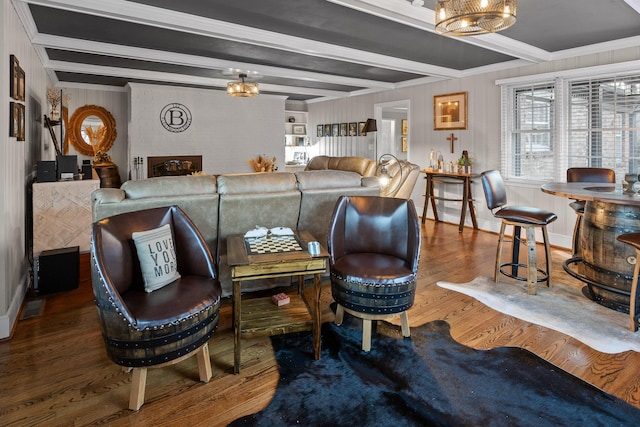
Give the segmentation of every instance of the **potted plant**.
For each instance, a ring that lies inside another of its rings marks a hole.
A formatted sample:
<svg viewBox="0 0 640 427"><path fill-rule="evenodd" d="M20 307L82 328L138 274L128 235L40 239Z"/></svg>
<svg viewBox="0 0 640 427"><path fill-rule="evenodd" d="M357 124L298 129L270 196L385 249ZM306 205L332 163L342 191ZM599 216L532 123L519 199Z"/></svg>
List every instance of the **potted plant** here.
<svg viewBox="0 0 640 427"><path fill-rule="evenodd" d="M472 158L469 156L467 151L465 150L462 155L457 161L458 169L458 173L462 173L471 174L472 170Z"/></svg>

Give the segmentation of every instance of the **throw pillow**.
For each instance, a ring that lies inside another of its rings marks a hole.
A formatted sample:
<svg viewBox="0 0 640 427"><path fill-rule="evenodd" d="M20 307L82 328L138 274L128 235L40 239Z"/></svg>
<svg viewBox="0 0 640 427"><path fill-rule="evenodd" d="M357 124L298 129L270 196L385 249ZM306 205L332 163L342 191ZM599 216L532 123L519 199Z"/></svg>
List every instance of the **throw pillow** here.
<svg viewBox="0 0 640 427"><path fill-rule="evenodd" d="M156 229L132 233L132 237L134 241L139 259L146 292L151 292L161 288L181 277L177 269L177 258L170 225L166 224Z"/></svg>

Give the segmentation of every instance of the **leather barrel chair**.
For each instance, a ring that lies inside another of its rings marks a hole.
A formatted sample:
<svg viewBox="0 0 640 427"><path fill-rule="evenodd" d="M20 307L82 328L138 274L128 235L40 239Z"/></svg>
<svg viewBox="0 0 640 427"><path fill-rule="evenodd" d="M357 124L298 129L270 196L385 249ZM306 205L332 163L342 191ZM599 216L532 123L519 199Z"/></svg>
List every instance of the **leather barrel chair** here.
<svg viewBox="0 0 640 427"><path fill-rule="evenodd" d="M217 278L212 254L202 236L193 223L180 208L174 206L125 213L100 220L92 225L92 271L93 289L99 315L104 341L109 358L116 364L133 369L132 386L129 405L130 409L138 410L144 401L147 368L164 366L197 354L200 380L207 382L211 376L208 342L217 327L221 296L221 288ZM141 270L135 246L132 240L132 233L156 228L170 223L177 259L177 267L181 277L165 286L150 293L145 291Z"/></svg>
<svg viewBox="0 0 640 427"><path fill-rule="evenodd" d="M420 226L413 200L372 196L342 196L337 202L330 225L328 237L328 246L330 254L330 274L332 295L337 303L336 324L342 324L344 311L363 320L362 350L369 351L371 343L371 322L400 315L403 337L410 337L407 311L414 303L421 241Z"/></svg>

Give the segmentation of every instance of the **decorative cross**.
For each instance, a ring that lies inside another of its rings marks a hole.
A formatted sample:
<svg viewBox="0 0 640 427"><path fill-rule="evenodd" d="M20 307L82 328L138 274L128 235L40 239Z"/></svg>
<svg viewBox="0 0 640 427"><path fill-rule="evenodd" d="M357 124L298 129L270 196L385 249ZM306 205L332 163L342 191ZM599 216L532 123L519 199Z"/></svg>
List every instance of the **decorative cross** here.
<svg viewBox="0 0 640 427"><path fill-rule="evenodd" d="M454 136L454 132L453 134L452 132L448 138L445 138L450 141L450 149L451 153L454 153L454 143L458 138Z"/></svg>

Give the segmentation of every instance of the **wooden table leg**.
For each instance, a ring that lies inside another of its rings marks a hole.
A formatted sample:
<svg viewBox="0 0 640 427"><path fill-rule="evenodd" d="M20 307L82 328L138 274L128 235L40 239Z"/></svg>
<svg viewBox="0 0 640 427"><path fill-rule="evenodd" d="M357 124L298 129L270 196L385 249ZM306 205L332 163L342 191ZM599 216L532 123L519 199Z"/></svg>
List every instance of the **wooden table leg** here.
<svg viewBox="0 0 640 427"><path fill-rule="evenodd" d="M233 317L234 339L234 374L239 374L241 362L241 328L241 285L240 281L233 281Z"/></svg>
<svg viewBox="0 0 640 427"><path fill-rule="evenodd" d="M425 178L426 179L426 183L425 198L423 209L421 221L423 225L425 223L428 212L428 206L430 199L430 194L429 190L430 186L430 179L428 174Z"/></svg>
<svg viewBox="0 0 640 427"><path fill-rule="evenodd" d="M314 357L317 361L320 359L321 347L321 317L320 308L321 286L321 274L314 274L313 297L313 327L314 351Z"/></svg>
<svg viewBox="0 0 640 427"><path fill-rule="evenodd" d="M471 179L470 177L466 179L466 181L467 191L469 211L471 216L473 227L474 229L478 229L477 219L476 218L473 198L472 193Z"/></svg>
<svg viewBox="0 0 640 427"><path fill-rule="evenodd" d="M466 217L467 205L469 197L467 183L468 179L466 176L463 181L463 196L461 214L459 226L458 228L461 233L464 229L464 225Z"/></svg>

